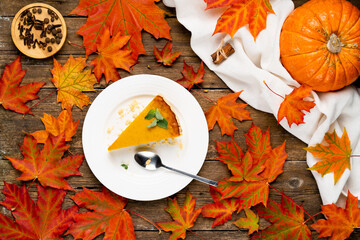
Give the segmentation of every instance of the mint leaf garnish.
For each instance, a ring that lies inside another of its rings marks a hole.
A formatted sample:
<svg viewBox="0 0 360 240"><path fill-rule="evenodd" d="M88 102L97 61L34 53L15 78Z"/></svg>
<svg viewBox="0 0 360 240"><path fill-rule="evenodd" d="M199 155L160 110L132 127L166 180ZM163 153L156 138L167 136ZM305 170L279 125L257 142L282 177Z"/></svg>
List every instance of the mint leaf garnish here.
<svg viewBox="0 0 360 240"><path fill-rule="evenodd" d="M155 109L151 109L147 114L145 117L145 119L151 119L155 117L156 116L155 111Z"/></svg>
<svg viewBox="0 0 360 240"><path fill-rule="evenodd" d="M155 112L155 116L157 120L163 120L164 119L160 112L158 108L156 108Z"/></svg>
<svg viewBox="0 0 360 240"><path fill-rule="evenodd" d="M128 168L128 164L121 164L121 165L126 171Z"/></svg>
<svg viewBox="0 0 360 240"><path fill-rule="evenodd" d="M161 119L163 120L158 120L157 123L158 126L165 129L168 129L168 121L165 119Z"/></svg>
<svg viewBox="0 0 360 240"><path fill-rule="evenodd" d="M147 126L147 128L155 127L157 125L158 121L157 119L154 119L152 123Z"/></svg>
<svg viewBox="0 0 360 240"><path fill-rule="evenodd" d="M149 128L153 127L158 126L165 129L168 129L168 122L161 114L158 108L154 109L151 109L144 118L149 120L155 117L155 118L152 123L147 126L147 128Z"/></svg>

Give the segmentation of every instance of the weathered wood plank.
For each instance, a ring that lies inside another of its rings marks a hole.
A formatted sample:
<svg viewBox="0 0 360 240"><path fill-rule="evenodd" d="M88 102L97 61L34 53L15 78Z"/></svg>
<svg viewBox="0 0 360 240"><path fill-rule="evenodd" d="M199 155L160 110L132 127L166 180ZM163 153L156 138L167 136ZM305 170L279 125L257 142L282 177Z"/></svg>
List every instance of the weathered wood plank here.
<svg viewBox="0 0 360 240"><path fill-rule="evenodd" d="M302 204L305 210L312 215L320 211L321 199L313 176L306 168L306 153L303 149L306 145L287 132L279 125L272 114L260 112L248 106L246 109L250 111L253 121L240 122L235 119L235 125L239 128L235 133L235 140L246 150L244 135L253 123L258 126L264 131L269 127L271 132L271 140L273 147L280 146L286 139L286 150L289 156L284 166L284 172L271 185L294 199L297 204ZM25 116L0 108L0 190L4 181L20 185L23 183L14 179L21 175L3 156L22 158L18 145L22 143L25 132L30 133L44 128L40 118L45 112L57 117L61 110L60 105L56 103L55 93L33 109L34 116ZM184 60L196 70L201 61L190 48L190 33L174 18L166 18L170 26L173 40L174 50L179 50L183 53L171 68L160 66L156 63L152 50L154 45L161 49L167 40L163 39L156 40L149 34L143 32L143 42L148 55L140 56L139 61L129 73L119 70L120 75L124 77L137 74L155 74L167 77L173 80L180 79ZM6 64L11 63L19 54L11 40L10 27L13 16L23 6L33 2L29 0L0 2L0 75ZM53 66L53 59L37 60L22 56L22 66L27 72L22 84L33 82L46 82L45 86L40 90L39 95L41 99L45 97L55 89L50 80L51 76L50 70ZM194 232L206 239L249 239L247 231L238 229L230 222L212 229L211 226L213 219L200 217L193 228ZM229 171L225 165L214 159L218 156L214 140L229 141L229 137L222 135L217 125L210 133L209 150L204 164L199 175L217 180L229 176ZM50 3L64 15L68 25L68 40L78 44L82 44L82 37L75 33L86 21L86 17L70 16L66 15L76 7L79 1L57 0ZM166 205L166 198L161 200L147 202L129 201L127 208L155 222L164 221L171 221L170 216L163 210ZM70 185L75 188L76 192L69 192L62 207L67 208L74 204L69 197L82 190L83 186L100 192L102 186L92 173L85 160L80 169L83 175L68 178ZM210 91L204 95L215 101L220 97L231 92L219 78L205 67L205 82L200 85ZM187 187L175 195L182 205L187 189L197 198L197 208L212 202L207 186L201 183L192 181ZM146 221L132 214L137 239L167 239L171 234L163 232L160 236L156 229ZM73 115L75 120L80 119L79 129L73 139L70 150L74 154L82 154L81 134L83 121L87 111L88 106L81 110L74 106ZM76 57L85 57L84 49L66 44L63 48L55 57L61 64L65 63L71 53ZM213 103L202 96L196 91L191 91L205 112ZM100 84L96 85L96 92L87 93L92 101L107 86L103 79ZM277 191L270 189L270 198L280 203L280 195ZM27 182L30 194L33 199L37 197L35 185ZM186 239L200 239L194 233L188 232ZM160 6L175 16L175 10L164 6L161 2ZM10 212L0 205L0 212L10 216ZM295 7L301 5L307 0L294 0ZM360 232L353 233L350 239L360 239ZM269 224L263 218L260 223L262 229ZM360 8L360 0L349 0L354 4ZM313 230L312 238L317 240L317 234ZM38 100L28 103L29 107L35 104ZM232 221L236 220L240 216L235 214ZM0 202L5 198L0 194ZM87 63L95 56L91 55ZM73 239L70 235L64 239ZM102 235L95 239L103 239Z"/></svg>
<svg viewBox="0 0 360 240"><path fill-rule="evenodd" d="M20 114L7 110L0 107L0 150L5 154L17 157L21 156L17 145L23 142L24 132L31 133L35 131L45 129L40 118L45 113L50 114L57 117L61 111L60 105L56 103L56 95L53 94L42 102L32 109L34 116L28 115L24 117ZM289 156L288 160L305 160L305 150L306 144L294 137L280 126L273 115L256 110L248 105L246 108L249 112L254 121L242 121L234 120L235 124L238 128L235 133L235 139L243 149L246 149L244 134L247 133L252 123L258 126L264 131L270 127L271 137L273 147L280 146L286 139L286 150ZM76 154L82 152L81 138L82 126L88 107L81 110L75 106L72 111L74 120L80 120L79 127L71 143L71 151ZM230 137L226 136L221 136L220 128L216 125L210 133L209 145L207 159L213 159L217 157L215 140L222 141L230 141ZM213 103L196 92L192 92L205 113ZM211 90L207 93L203 93L209 98L215 101L220 97L231 92L230 90ZM50 89L41 89L39 95L42 100L54 90ZM92 101L102 90L99 89L94 92L86 93ZM28 105L31 106L39 100L34 100Z"/></svg>
<svg viewBox="0 0 360 240"><path fill-rule="evenodd" d="M303 204L305 210L312 214L319 212L321 202L315 182L310 172L306 170L306 164L302 161L287 161L284 166L284 171L271 186L292 197L296 203ZM154 221L167 221L167 214L158 214L158 210L166 206L166 199L156 200L158 201L141 202L130 200L127 208L144 216L149 216ZM84 162L80 170L84 176L76 176L68 178L69 183L77 192L81 192L83 187L89 188L95 191L101 191L102 186L98 180L93 175L86 162ZM197 207L212 203L212 199L208 191L208 186L202 183L193 180L187 187L179 192L176 196L181 204L184 199L186 191L190 191L193 196L197 198ZM218 161L206 161L203 167L199 173L199 175L216 180L231 176L225 164ZM19 187L23 183L14 179L22 174L12 167L11 163L7 160L0 160L0 167L1 171L0 180L0 188L3 189L3 181L11 183L16 183ZM211 225L209 219L203 219L198 221L195 230L211 230ZM274 190L270 188L270 198L280 203L280 194ZM37 199L35 184L30 187L29 191L33 199ZM66 198L63 207L67 208L73 205L72 199ZM229 229L237 229L229 224L216 228L222 230ZM136 219L134 225L141 225L142 219ZM76 192L70 191L67 196L72 196ZM145 228L139 228L142 230L148 230ZM1 201L4 196L0 196ZM29 185L30 181L25 184Z"/></svg>

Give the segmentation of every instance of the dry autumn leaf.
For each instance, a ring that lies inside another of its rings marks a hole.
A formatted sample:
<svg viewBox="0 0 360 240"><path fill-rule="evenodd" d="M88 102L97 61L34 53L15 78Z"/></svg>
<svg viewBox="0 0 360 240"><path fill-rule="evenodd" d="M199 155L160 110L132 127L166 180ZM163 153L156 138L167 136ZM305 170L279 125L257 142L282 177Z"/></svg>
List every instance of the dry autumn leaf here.
<svg viewBox="0 0 360 240"><path fill-rule="evenodd" d="M78 6L69 14L74 14L84 16L88 16L86 23L81 27L77 33L83 36L83 44L86 49L86 54L88 55L96 51L96 43L97 39L101 34L104 28L109 28L110 32L110 35L115 36L118 32L122 35L130 35L129 47L132 52L133 59L137 59L138 55L146 53L142 42L141 35L142 29L153 35L156 39L161 38L166 38L171 40L170 33L169 34L170 28L164 18L165 11L156 6L154 2L156 0L105 0L101 1L97 0L80 0Z"/></svg>
<svg viewBox="0 0 360 240"><path fill-rule="evenodd" d="M62 205L67 191L58 190L50 188L45 188L38 185L37 186L38 197L36 205L30 197L25 185L20 188L13 184L9 184L5 182L3 191L2 191L5 196L5 200L0 204L11 211L15 219L11 219L0 213L0 239L13 240L17 239L22 240L55 239L63 239L59 236L73 223L73 219L78 211L77 205L65 210L62 209Z"/></svg>
<svg viewBox="0 0 360 240"><path fill-rule="evenodd" d="M165 66L171 66L176 59L180 56L181 52L182 51L178 51L172 52L172 46L173 46L170 41L167 41L167 42L161 51L154 46L153 49L154 54L157 60L157 62L161 63Z"/></svg>
<svg viewBox="0 0 360 240"><path fill-rule="evenodd" d="M268 199L269 187L269 183L273 182L282 171L283 165L287 157L285 150L285 142L281 145L275 148L267 147L263 147L268 145L270 134L268 130L264 135L260 128L254 125L253 124L246 135L248 150L244 155L243 152L233 139L230 143L222 142L217 142L217 149L219 156L217 159L227 164L228 168L232 173L231 177L219 181L219 185L218 189L222 196L222 199L233 198L240 198L240 209L249 208L260 203L266 204Z"/></svg>
<svg viewBox="0 0 360 240"><path fill-rule="evenodd" d="M304 115L303 111L311 112L310 111L315 105L314 101L308 101L303 98L309 97L311 93L312 89L306 85L302 85L298 88L295 88L289 95L285 95L284 101L282 102L278 111L277 117L279 123L283 118L287 118L288 124L290 128L293 123L298 125L304 123L304 119L305 113Z"/></svg>
<svg viewBox="0 0 360 240"><path fill-rule="evenodd" d="M181 72L183 76L183 78L175 81L178 82L178 83L189 90L196 84L198 84L204 81L203 78L203 77L205 73L204 67L202 61L197 72L194 71L192 66L187 65L185 61L184 62L183 70Z"/></svg>
<svg viewBox="0 0 360 240"><path fill-rule="evenodd" d="M311 240L311 231L305 223L304 216L304 211L303 207L299 206L289 197L283 194L282 195L281 205L271 200L270 199L266 207L262 206L257 208L258 215L264 218L272 223L269 227L254 234L251 239L288 239Z"/></svg>
<svg viewBox="0 0 360 240"><path fill-rule="evenodd" d="M348 193L345 209L337 206L335 204L321 205L322 210L321 212L325 215L326 219L320 219L315 223L310 226L316 230L316 231L320 233L318 237L330 237L329 240L340 240L347 239L355 229L360 227L360 209L358 206L358 198L353 196L348 190Z"/></svg>
<svg viewBox="0 0 360 240"><path fill-rule="evenodd" d="M125 209L128 200L111 192L104 187L103 187L102 192L95 192L85 188L84 187L82 192L76 193L75 196L71 197L78 206L92 211L89 212L83 212L76 215L74 219L74 223L67 232L67 234L71 234L75 239L93 239L99 235L105 233L104 239L123 240L135 240L135 235L131 217Z"/></svg>
<svg viewBox="0 0 360 240"><path fill-rule="evenodd" d="M187 192L184 203L181 209L176 198L172 199L168 197L168 206L165 210L170 214L174 221L172 222L166 222L156 223L165 231L171 231L172 233L169 239L174 240L181 238L185 240L186 234L186 230L192 227L198 216L201 212L201 208L195 210L195 205L196 201L189 192Z"/></svg>
<svg viewBox="0 0 360 240"><path fill-rule="evenodd" d="M227 8L219 18L214 32L213 34L223 32L228 33L232 38L239 29L244 26L248 25L249 30L255 40L261 31L266 28L267 15L274 12L270 3L269 0L229 0L204 0L207 5L206 9L221 8Z"/></svg>
<svg viewBox="0 0 360 240"><path fill-rule="evenodd" d="M74 105L78 106L81 110L83 106L85 106L91 103L88 96L82 93L88 91L95 91L93 85L98 82L93 74L91 74L91 69L83 70L86 66L86 59L80 57L75 59L71 54L64 66L60 65L54 57L54 68L51 70L53 77L51 80L54 84L57 89L58 94L57 98L57 102L61 102L62 108L71 110Z"/></svg>
<svg viewBox="0 0 360 240"><path fill-rule="evenodd" d="M259 225L259 216L251 210L247 208L245 209L244 209L246 216L246 218L240 218L235 222L234 223L238 228L243 229L247 229L249 230L248 233L251 234L256 231L258 231Z"/></svg>
<svg viewBox="0 0 360 240"><path fill-rule="evenodd" d="M109 30L105 28L102 34L97 38L96 42L97 54L95 58L90 62L90 65L94 65L93 72L99 83L103 73L108 84L110 80L114 82L121 78L116 68L120 68L130 72L130 67L134 65L137 62L131 56L131 51L122 49L132 37L128 36L122 36L119 32L115 35L111 37Z"/></svg>
<svg viewBox="0 0 360 240"><path fill-rule="evenodd" d="M23 159L18 159L10 157L6 157L12 164L15 168L22 172L21 176L16 179L19 180L26 181L38 179L42 186L47 187L45 186L67 190L74 190L64 178L75 175L82 175L78 170L78 169L82 163L84 156L82 155L75 155L62 158L65 152L70 146L65 144L65 137L63 133L55 137L51 135L46 140L42 150L40 150L34 137L30 135L24 136L24 141L20 148L23 155Z"/></svg>
<svg viewBox="0 0 360 240"><path fill-rule="evenodd" d="M213 129L216 122L218 122L222 135L227 134L225 135L233 136L234 132L237 128L233 122L232 117L237 119L241 121L246 120L252 120L249 112L245 108L246 104L242 104L235 102L238 98L242 91L234 93L232 93L224 96L218 99L216 104L212 106L207 110L205 114L207 121L209 130Z"/></svg>
<svg viewBox="0 0 360 240"><path fill-rule="evenodd" d="M45 83L29 83L23 86L19 86L26 72L25 70L22 70L21 65L20 56L9 65L6 65L3 73L0 79L0 104L6 109L14 111L18 113L27 114L32 114L28 106L25 105L26 102L39 98L36 94Z"/></svg>
<svg viewBox="0 0 360 240"><path fill-rule="evenodd" d="M36 140L39 143L45 143L50 134L54 136L58 136L59 134L64 133L65 135L65 141L71 141L73 136L76 132L80 120L79 120L75 122L74 123L72 115L70 110L64 110L59 114L58 118L56 118L48 114L44 113L44 117L42 118L41 119L45 127L45 130L43 130L37 131L31 134Z"/></svg>
<svg viewBox="0 0 360 240"><path fill-rule="evenodd" d="M339 138L335 131L332 133L326 133L324 139L326 144L318 144L314 147L308 147L304 149L308 151L313 154L313 156L322 159L308 169L318 171L322 176L329 173L334 173L334 183L336 184L346 169L351 169L350 161L351 153L351 145L345 128L343 134L341 138Z"/></svg>
<svg viewBox="0 0 360 240"><path fill-rule="evenodd" d="M201 212L204 217L215 218L214 223L213 221L212 227L216 227L215 226L224 224L226 222L231 219L233 212L237 211L239 207L239 200L235 198L233 198L221 200L221 194L214 187L210 187L210 193L213 199L214 203L209 204L205 205L201 208L202 210Z"/></svg>

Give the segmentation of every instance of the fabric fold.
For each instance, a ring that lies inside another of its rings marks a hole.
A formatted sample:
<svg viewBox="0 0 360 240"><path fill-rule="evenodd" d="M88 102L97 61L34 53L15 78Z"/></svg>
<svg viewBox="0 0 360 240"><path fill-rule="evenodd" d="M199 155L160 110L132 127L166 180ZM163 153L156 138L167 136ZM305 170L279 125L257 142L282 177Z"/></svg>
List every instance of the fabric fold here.
<svg viewBox="0 0 360 240"><path fill-rule="evenodd" d="M164 4L170 7L175 7L178 21L191 32L191 47L207 66L211 70L218 75L233 92L244 90L240 98L255 109L273 114L275 118L283 99L269 91L264 82L273 90L283 96L290 93L294 87L299 87L298 83L294 80L280 62L280 54L279 41L282 25L286 18L294 10L294 3L290 0L269 0L275 13L267 16L267 27L258 36L255 42L253 37L248 30L246 26L239 29L232 39L224 33L213 34L218 17L223 13L224 9L213 9L205 10L207 4L202 0L163 0ZM304 116L305 124L288 126L287 120L283 119L280 123L283 128L310 146L314 146L322 141L326 132L331 132L335 130L340 137L346 127L349 136L353 153L360 153L360 94L359 90L351 85L337 92L322 93L312 92L312 97L317 105ZM323 204L335 203L350 190L354 196L360 196L360 183L357 179L360 175L360 159L351 159L351 171L347 169L335 186L332 172L323 176L316 172L312 171L314 177L317 183ZM218 65L213 64L210 55L217 50L223 39L230 42L235 49L235 53L225 61ZM308 152L306 158L309 168L318 161Z"/></svg>

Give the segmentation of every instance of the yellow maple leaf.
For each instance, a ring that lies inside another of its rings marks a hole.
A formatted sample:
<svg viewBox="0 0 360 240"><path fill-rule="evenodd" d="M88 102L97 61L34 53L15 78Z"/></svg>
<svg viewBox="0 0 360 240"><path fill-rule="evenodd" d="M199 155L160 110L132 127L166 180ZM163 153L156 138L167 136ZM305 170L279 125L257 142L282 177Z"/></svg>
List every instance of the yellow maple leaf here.
<svg viewBox="0 0 360 240"><path fill-rule="evenodd" d="M57 88L58 95L57 96L57 102L61 102L62 108L71 110L74 104L80 108L81 110L83 106L89 105L91 103L88 96L82 93L88 91L95 91L93 85L98 82L93 74L92 74L90 69L83 70L86 66L86 59L81 57L74 59L71 54L69 58L63 67L54 57L54 68L51 70L53 77L51 80Z"/></svg>

